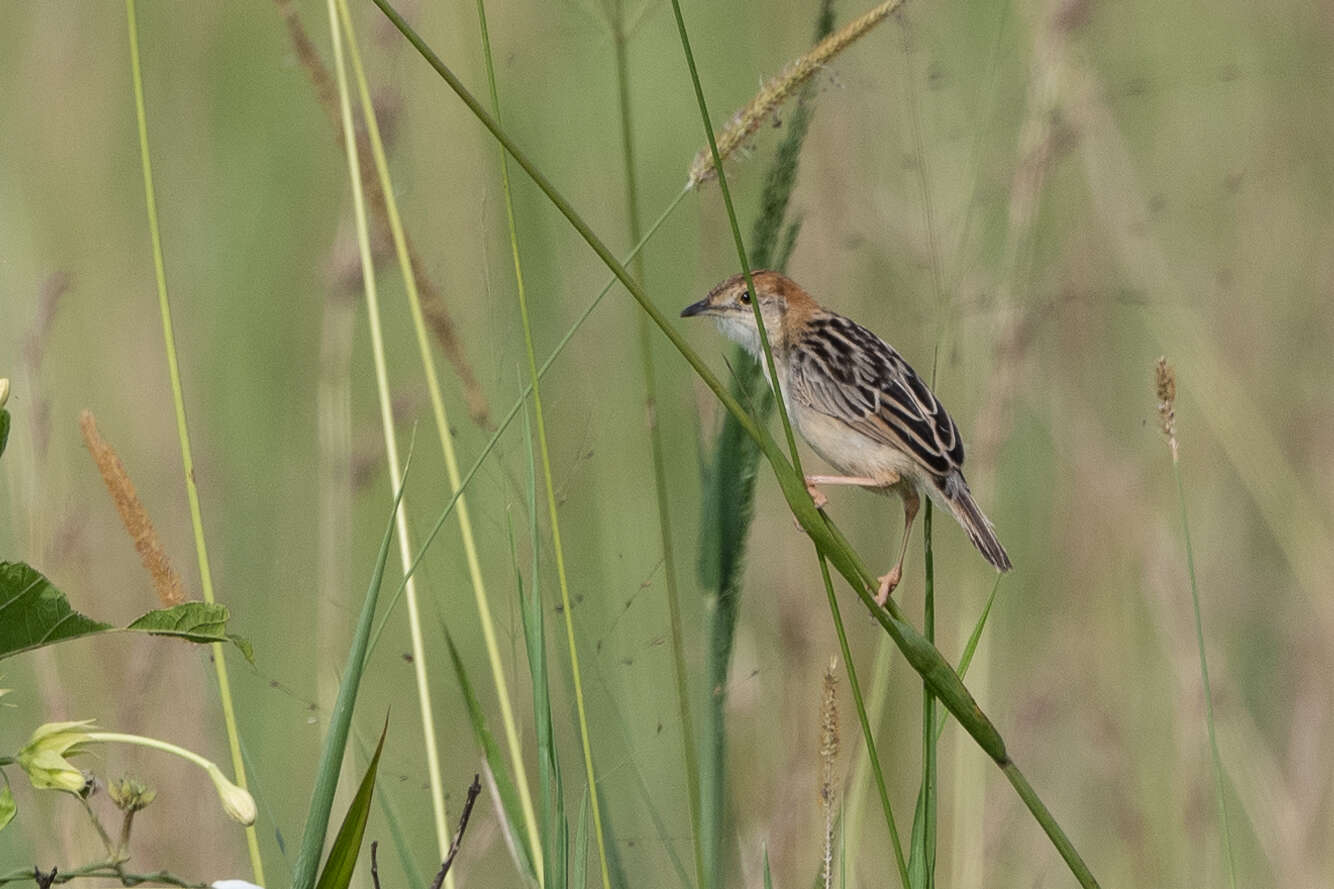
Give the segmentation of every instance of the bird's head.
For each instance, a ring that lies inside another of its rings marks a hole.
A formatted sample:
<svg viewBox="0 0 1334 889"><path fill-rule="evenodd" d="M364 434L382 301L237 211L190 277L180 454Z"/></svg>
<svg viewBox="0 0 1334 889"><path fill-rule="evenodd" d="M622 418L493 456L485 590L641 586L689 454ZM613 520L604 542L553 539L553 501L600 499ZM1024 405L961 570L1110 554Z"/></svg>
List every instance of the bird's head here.
<svg viewBox="0 0 1334 889"><path fill-rule="evenodd" d="M703 316L712 317L724 334L746 348L757 357L762 357L762 353L751 295L744 276L738 274L718 284L701 300L685 308L681 313L682 317ZM785 348L792 325L817 308L812 298L793 281L777 272L762 270L751 274L771 348L779 355Z"/></svg>

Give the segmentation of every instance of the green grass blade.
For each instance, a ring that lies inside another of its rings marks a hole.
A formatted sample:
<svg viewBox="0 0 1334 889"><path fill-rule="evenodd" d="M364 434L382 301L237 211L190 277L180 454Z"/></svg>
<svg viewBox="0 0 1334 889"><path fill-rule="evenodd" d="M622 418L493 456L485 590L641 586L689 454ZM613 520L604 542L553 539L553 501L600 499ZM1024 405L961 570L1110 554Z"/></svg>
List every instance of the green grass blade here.
<svg viewBox="0 0 1334 889"><path fill-rule="evenodd" d="M460 477L450 425L432 352L407 241L402 225L377 118L346 0L338 0L339 13L347 40L350 58L389 225L409 308L419 356L451 490L460 490ZM541 871L541 852L538 844L537 829L518 732L512 709L508 682L503 665L466 499L461 494L456 505L461 540L500 712L502 727L521 805L526 833L533 844L528 851Z"/></svg>
<svg viewBox="0 0 1334 889"><path fill-rule="evenodd" d="M164 254L158 216L148 137L146 111L141 70L135 0L125 0L131 68L146 209L151 241L157 294L184 477L200 576L202 598L207 604L214 604L215 598L194 466L165 270ZM212 655L234 778L241 789L248 789L223 643L215 642L212 646ZM250 825L245 828L252 873L257 884L264 885L265 879L256 826Z"/></svg>
<svg viewBox="0 0 1334 889"><path fill-rule="evenodd" d="M373 755L333 843L323 870L316 885L316 889L347 889L354 874L369 815L379 762L388 728L388 718L385 724Z"/></svg>
<svg viewBox="0 0 1334 889"><path fill-rule="evenodd" d="M486 719L451 634L442 626L443 632L454 673L463 697L474 734L495 783L501 803L501 816L507 824L506 830L516 840L511 844L520 872L534 882L539 882L538 873L527 851L533 847L528 843L523 828L524 822L519 797L501 751L487 725Z"/></svg>
<svg viewBox="0 0 1334 889"><path fill-rule="evenodd" d="M827 558L821 553L818 558L829 605L857 714L878 794L884 814L901 885L906 889L911 885L900 838L890 802L886 783L875 740L875 734L871 725L850 649L828 566Z"/></svg>
<svg viewBox="0 0 1334 889"><path fill-rule="evenodd" d="M368 652L372 625L398 512L404 493L407 471L412 458L410 451L398 487L342 675L339 690L322 749L299 852L292 880L292 889L312 889L322 851L358 691Z"/></svg>
<svg viewBox="0 0 1334 889"><path fill-rule="evenodd" d="M725 408L738 418L746 433L758 443L796 520L850 585L877 622L885 629L910 665L931 684L934 691L969 734L1006 775L1030 811L1085 888L1097 885L1083 860L1006 751L1004 741L942 654L911 625L892 598L883 610L874 604L874 576L834 523L816 510L802 479L772 438L741 406L661 312L603 242L493 116L489 114L387 0L373 1L513 158L619 280Z"/></svg>
<svg viewBox="0 0 1334 889"><path fill-rule="evenodd" d="M913 889L933 889L935 876L938 780L935 699L929 686L923 683L922 740L923 748L922 773L915 810L908 872ZM932 547L932 502L928 499L925 504L923 526L925 573L924 594L924 634L928 641L934 642L935 609L934 590L934 563Z"/></svg>
<svg viewBox="0 0 1334 889"><path fill-rule="evenodd" d="M1236 888L1236 865L1232 846L1223 767L1216 734L1212 690L1209 676L1199 591L1175 426L1173 407L1176 391L1175 377L1165 358L1160 358L1158 364L1160 405L1159 409L1169 441L1190 584L1194 625L1200 663L1201 679L1206 708L1206 722L1220 815L1221 835L1230 886Z"/></svg>
<svg viewBox="0 0 1334 889"><path fill-rule="evenodd" d="M692 847L697 885L705 883L701 835L700 771L695 730L691 708L670 510L663 436L657 420L658 389L653 353L653 333L648 317L638 312L637 320L641 365L644 381L644 401L650 440L650 447L667 604L674 680L688 803ZM625 29L623 0L616 0L611 26L617 77L617 89L628 222L631 242L641 240L639 201L635 164L628 63L628 35ZM634 270L641 281L645 279L642 256L634 260Z"/></svg>
<svg viewBox="0 0 1334 889"><path fill-rule="evenodd" d="M539 801L538 819L543 856L543 885L548 889L562 889L566 885L568 854L563 805L563 789L554 737L541 600L538 594L538 573L534 564L532 593L525 593L512 526L507 520L508 539L514 571L532 691L537 752ZM526 439L529 445L531 538L535 564L537 554L536 499L530 439Z"/></svg>
<svg viewBox="0 0 1334 889"><path fill-rule="evenodd" d="M741 583L747 537L753 513L756 471L761 451L735 416L727 414L715 445L711 461L703 467L703 517L700 528L700 577L714 599L709 626L710 639L706 657L706 688L724 690L708 697L705 756L701 766L701 886L719 885L726 798L726 732L725 725L727 677L740 610ZM781 271L792 246L777 244L797 178L801 149L810 126L814 93L809 84L801 90L789 126L766 173L759 214L753 223L751 244L752 264L758 268L773 266L777 250ZM735 347L731 364L737 370L729 390L738 401L751 404L754 415L763 423L775 404L771 388L760 384L760 368L741 347ZM816 43L829 34L833 25L832 2L822 2L815 33ZM788 229L795 242L795 224Z"/></svg>
<svg viewBox="0 0 1334 889"><path fill-rule="evenodd" d="M762 874L764 889L773 889L772 877L771 872L769 858L766 845L762 850L762 854L763 860L762 865L763 869Z"/></svg>
<svg viewBox="0 0 1334 889"><path fill-rule="evenodd" d="M564 889L568 880L568 826L565 814L563 784L554 735L544 621L541 595L539 554L541 542L538 519L537 470L528 413L524 411L524 440L527 459L526 509L529 518L528 531L531 556L531 594L525 594L512 527L507 524L511 554L518 596L532 691L539 778L542 806L539 813L544 856L546 889Z"/></svg>
<svg viewBox="0 0 1334 889"><path fill-rule="evenodd" d="M566 632L585 772L590 792L592 821L599 857L603 889L611 889L607 851L596 785L596 776L574 628L572 603L569 588L549 448L526 289L522 266L509 171L509 157L502 145L498 146L506 218L515 276L516 292L524 339L549 520ZM483 42L492 110L498 122L500 113L498 95L488 40ZM484 1L478 0L478 9L484 25Z"/></svg>
<svg viewBox="0 0 1334 889"><path fill-rule="evenodd" d="M958 668L958 672L961 678L966 676L998 592L1003 575L997 574L992 590L975 624L961 656ZM949 716L942 712L937 718L935 731L937 742Z"/></svg>
<svg viewBox="0 0 1334 889"><path fill-rule="evenodd" d="M326 0L326 11L329 22L340 115L352 197L354 225L365 299L382 438L390 477L401 476L398 439L392 412L384 336L358 150L336 0ZM430 684L430 675L415 584L410 567L412 547L406 513L404 509L396 514L400 559L403 569L414 684L417 698L432 809L432 820L439 857L444 858L451 845ZM444 889L454 889L454 876L446 875Z"/></svg>
<svg viewBox="0 0 1334 889"><path fill-rule="evenodd" d="M397 603L403 594L409 578L413 576L429 548L454 511L475 477L510 425L518 415L532 393L532 384L528 383L516 401L505 414L469 469L462 477L459 485L441 511L409 565L399 586L391 596L383 618L376 628L372 641L372 650L374 650ZM538 370L539 379L545 378L547 372L618 280L614 275L567 330ZM634 258L679 205L687 192L682 192L665 208L643 237L627 255L626 262Z"/></svg>
<svg viewBox="0 0 1334 889"><path fill-rule="evenodd" d="M417 864L402 825L394 799L391 786L384 786L376 796L407 883L408 887L426 887L428 883ZM364 757L369 749L363 737L358 734L357 739L359 750Z"/></svg>

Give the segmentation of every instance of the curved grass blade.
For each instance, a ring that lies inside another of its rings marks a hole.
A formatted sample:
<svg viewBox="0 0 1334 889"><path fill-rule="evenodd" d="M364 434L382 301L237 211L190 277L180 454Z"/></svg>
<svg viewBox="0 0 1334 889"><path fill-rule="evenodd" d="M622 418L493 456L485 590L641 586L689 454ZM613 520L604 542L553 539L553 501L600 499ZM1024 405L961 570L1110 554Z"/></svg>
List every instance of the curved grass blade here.
<svg viewBox="0 0 1334 889"><path fill-rule="evenodd" d="M323 870L316 885L316 889L347 889L354 873L369 816L378 766L388 728L388 716L385 721L379 741L362 780L333 843Z"/></svg>
<svg viewBox="0 0 1334 889"><path fill-rule="evenodd" d="M411 448L408 455L396 494L346 662L336 701L322 750L298 856L292 879L292 889L312 889L322 851L360 682L364 671L373 620L388 556L396 518L403 495L407 473L411 462Z"/></svg>
<svg viewBox="0 0 1334 889"><path fill-rule="evenodd" d="M538 875L528 851L531 847L523 829L525 823L517 791L506 766L505 758L489 729L482 709L450 633L442 625L442 630L455 674L466 705L471 726L496 785L501 804L501 816L507 823L506 831L516 840L509 845L521 873L534 883L538 882Z"/></svg>

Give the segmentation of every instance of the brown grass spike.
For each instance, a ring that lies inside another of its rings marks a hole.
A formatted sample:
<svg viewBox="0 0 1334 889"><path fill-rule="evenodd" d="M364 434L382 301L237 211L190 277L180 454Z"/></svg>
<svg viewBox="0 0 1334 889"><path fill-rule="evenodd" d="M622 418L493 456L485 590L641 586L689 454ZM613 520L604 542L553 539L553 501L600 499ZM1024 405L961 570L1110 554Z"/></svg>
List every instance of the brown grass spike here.
<svg viewBox="0 0 1334 889"><path fill-rule="evenodd" d="M428 276L409 235L405 232L404 237L412 271L417 283L423 316L459 377L470 417L480 428L491 429L488 400L466 356L440 291ZM315 88L319 102L337 131L340 147L343 140L340 114L334 82L303 26L291 0L274 0L285 23L299 63L307 72ZM388 251L390 242L387 206L374 164L370 143L364 127L359 124L356 131L358 157L363 185L374 220L375 230L372 236L374 252L378 258Z"/></svg>
<svg viewBox="0 0 1334 889"><path fill-rule="evenodd" d="M124 465L110 444L101 437L91 411L85 410L80 414L80 425L85 443L100 472L125 527L133 541L143 564L152 579L155 590L165 608L184 603L187 599L181 579L174 570Z"/></svg>

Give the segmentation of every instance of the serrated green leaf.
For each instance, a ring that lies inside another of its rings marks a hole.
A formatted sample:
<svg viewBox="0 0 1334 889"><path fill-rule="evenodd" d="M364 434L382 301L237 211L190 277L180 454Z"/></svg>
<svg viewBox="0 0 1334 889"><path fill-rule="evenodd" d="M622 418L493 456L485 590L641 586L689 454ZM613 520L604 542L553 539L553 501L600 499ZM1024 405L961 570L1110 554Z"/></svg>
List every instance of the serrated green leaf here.
<svg viewBox="0 0 1334 889"><path fill-rule="evenodd" d="M316 889L347 889L355 870L369 815L378 766L389 723L387 718L375 751L331 848L323 870L316 885Z"/></svg>
<svg viewBox="0 0 1334 889"><path fill-rule="evenodd" d="M40 572L23 562L0 562L0 659L47 645L94 634L124 630L171 636L198 643L233 642L252 663L253 653L248 642L226 632L229 611L224 605L193 602L148 612L122 629L90 617L73 609L65 596Z"/></svg>

